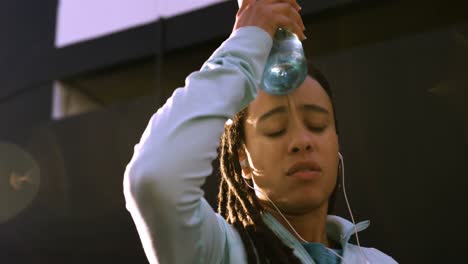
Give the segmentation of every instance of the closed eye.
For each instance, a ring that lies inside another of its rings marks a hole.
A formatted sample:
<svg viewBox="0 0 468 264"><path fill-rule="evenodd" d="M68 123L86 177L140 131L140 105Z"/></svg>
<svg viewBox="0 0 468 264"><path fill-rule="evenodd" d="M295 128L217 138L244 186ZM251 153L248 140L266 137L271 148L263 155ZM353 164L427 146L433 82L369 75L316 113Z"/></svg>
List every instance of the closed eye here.
<svg viewBox="0 0 468 264"><path fill-rule="evenodd" d="M264 134L268 137L275 138L280 136L284 134L285 130L283 129L284 130L280 130L275 132L270 133L266 133Z"/></svg>
<svg viewBox="0 0 468 264"><path fill-rule="evenodd" d="M308 126L308 129L313 132L318 133L322 133L327 127L328 126Z"/></svg>

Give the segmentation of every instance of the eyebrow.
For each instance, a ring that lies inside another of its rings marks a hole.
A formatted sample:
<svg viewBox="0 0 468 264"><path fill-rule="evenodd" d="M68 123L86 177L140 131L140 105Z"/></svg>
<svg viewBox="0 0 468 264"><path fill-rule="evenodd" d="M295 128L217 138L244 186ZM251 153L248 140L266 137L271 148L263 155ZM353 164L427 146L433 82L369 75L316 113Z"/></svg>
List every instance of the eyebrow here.
<svg viewBox="0 0 468 264"><path fill-rule="evenodd" d="M287 107L285 106L281 106L274 108L271 110L262 115L258 120L258 122L264 121L265 120L276 114L283 113L287 112ZM304 110L321 113L324 114L329 114L329 111L323 107L320 106L315 104L305 104L300 107Z"/></svg>

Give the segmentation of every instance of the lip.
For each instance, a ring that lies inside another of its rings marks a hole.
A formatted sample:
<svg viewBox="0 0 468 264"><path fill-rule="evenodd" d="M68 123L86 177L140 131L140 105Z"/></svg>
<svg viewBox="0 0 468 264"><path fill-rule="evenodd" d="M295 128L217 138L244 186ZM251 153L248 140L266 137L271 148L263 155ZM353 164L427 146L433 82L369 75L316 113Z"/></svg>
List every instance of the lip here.
<svg viewBox="0 0 468 264"><path fill-rule="evenodd" d="M289 176L305 180L309 180L314 179L320 176L322 171L321 167L314 161L303 161L293 164L288 170L286 174L288 176Z"/></svg>

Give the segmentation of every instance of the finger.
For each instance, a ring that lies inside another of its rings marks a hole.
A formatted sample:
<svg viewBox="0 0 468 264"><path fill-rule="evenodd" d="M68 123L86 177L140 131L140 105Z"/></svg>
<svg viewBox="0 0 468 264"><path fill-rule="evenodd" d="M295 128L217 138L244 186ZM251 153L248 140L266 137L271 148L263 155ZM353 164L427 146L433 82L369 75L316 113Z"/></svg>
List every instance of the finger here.
<svg viewBox="0 0 468 264"><path fill-rule="evenodd" d="M244 8L250 4L252 4L257 0L237 0L239 8L240 9Z"/></svg>
<svg viewBox="0 0 468 264"><path fill-rule="evenodd" d="M297 24L299 24L304 30L305 28L302 19L300 15L296 9L288 3L282 2L274 4L271 7L272 12L276 14L280 14L289 16L291 19L295 20Z"/></svg>
<svg viewBox="0 0 468 264"><path fill-rule="evenodd" d="M281 3L289 3L295 10L300 11L302 8L297 2L296 0L266 0L263 2L272 3L270 4ZM260 2L262 0L258 1ZM241 1L243 0L238 0Z"/></svg>
<svg viewBox="0 0 468 264"><path fill-rule="evenodd" d="M302 31L305 30L305 26L302 19L301 15L299 14L297 10L293 9L290 8L287 12L289 12L289 16L301 27Z"/></svg>
<svg viewBox="0 0 468 264"><path fill-rule="evenodd" d="M291 20L291 22L287 22L283 17L282 22L283 23L287 23L289 24L294 23L298 25L298 28L300 28L299 32L293 32L299 35L300 36L303 30L304 31L305 30L305 26L301 17L297 11L290 5L286 3L280 3L273 5L271 10L275 15L279 16L283 16L287 17L288 20Z"/></svg>
<svg viewBox="0 0 468 264"><path fill-rule="evenodd" d="M284 16L280 16L279 18L278 16L279 22L279 26L295 34L296 34L299 39L304 40L306 39L306 37L302 29L302 26L298 24L294 21L289 18L290 17Z"/></svg>

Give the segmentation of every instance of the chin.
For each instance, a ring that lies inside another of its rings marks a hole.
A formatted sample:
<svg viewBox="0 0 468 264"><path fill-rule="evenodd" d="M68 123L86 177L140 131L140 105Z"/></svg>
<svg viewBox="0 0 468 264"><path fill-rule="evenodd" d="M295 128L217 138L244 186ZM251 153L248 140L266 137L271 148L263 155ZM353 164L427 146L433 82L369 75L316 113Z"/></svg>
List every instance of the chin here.
<svg viewBox="0 0 468 264"><path fill-rule="evenodd" d="M286 201L282 202L278 205L284 213L293 214L302 214L307 213L318 210L322 208L327 205L328 198L323 194L310 194L309 194L291 197Z"/></svg>

